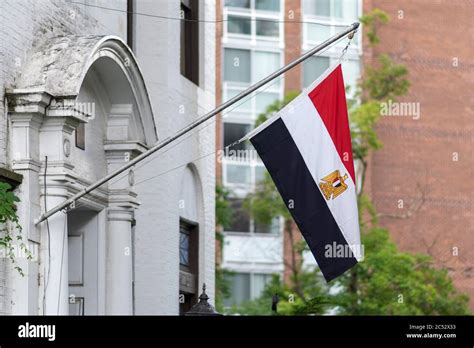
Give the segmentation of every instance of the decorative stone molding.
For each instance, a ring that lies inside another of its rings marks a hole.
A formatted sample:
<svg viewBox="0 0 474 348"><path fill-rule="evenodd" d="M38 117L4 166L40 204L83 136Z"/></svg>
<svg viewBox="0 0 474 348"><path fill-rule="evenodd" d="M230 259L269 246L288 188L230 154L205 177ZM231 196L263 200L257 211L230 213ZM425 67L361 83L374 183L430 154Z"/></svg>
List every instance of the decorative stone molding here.
<svg viewBox="0 0 474 348"><path fill-rule="evenodd" d="M121 38L113 36L105 36L87 35L79 36L69 35L49 39L31 53L31 57L26 63L17 81L16 87L22 90L35 90L46 91L60 103L59 96L71 96L76 99L86 75L92 65L100 59L106 58L117 65L129 81L131 91L136 102L138 116L142 121L143 125L152 125L143 128L148 146L153 144L158 140L150 101L143 77L134 55ZM66 108L70 106L70 101L66 101L60 105ZM54 110L53 106L48 116L54 116ZM64 110L59 111L64 115Z"/></svg>
<svg viewBox="0 0 474 348"><path fill-rule="evenodd" d="M23 175L16 173L5 168L0 168L0 181L8 183L13 189L17 187L21 183L23 179Z"/></svg>

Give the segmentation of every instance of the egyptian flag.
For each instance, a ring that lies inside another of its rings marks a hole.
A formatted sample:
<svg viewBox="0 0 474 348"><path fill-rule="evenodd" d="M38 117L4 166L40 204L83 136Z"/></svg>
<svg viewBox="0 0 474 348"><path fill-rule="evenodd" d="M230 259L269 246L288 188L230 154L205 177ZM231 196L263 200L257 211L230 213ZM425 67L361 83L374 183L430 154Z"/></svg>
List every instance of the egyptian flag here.
<svg viewBox="0 0 474 348"><path fill-rule="evenodd" d="M330 68L306 90L279 112L246 136L254 146L270 174L277 188L312 252L327 282L337 277L355 265L361 259L359 227L354 168L343 77L340 64Z"/></svg>

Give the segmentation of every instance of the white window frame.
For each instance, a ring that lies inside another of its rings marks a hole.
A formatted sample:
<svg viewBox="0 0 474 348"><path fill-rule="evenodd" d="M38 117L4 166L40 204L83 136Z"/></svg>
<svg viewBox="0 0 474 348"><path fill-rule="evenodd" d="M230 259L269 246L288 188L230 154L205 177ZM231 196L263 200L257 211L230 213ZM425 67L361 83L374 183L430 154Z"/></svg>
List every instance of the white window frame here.
<svg viewBox="0 0 474 348"><path fill-rule="evenodd" d="M302 52L305 52L321 43L323 41L310 40L308 37L308 23L330 26L330 36L336 35L339 31L337 27L340 26L350 26L352 23L340 18L332 16L334 12L334 3L331 1L331 17L319 16L304 13L304 9L302 8L303 17L302 30ZM345 55L344 59L359 62L359 78L362 71L361 61L362 49L362 36L363 30L362 25L358 28L358 36L356 36L357 40L352 41ZM334 45L327 50L317 55L323 57L328 57L330 60L330 66L336 62L340 57L343 48L348 40L341 40L338 45ZM363 12L363 0L357 0L358 18ZM351 86L351 91L348 97L352 98L355 91L355 86ZM304 76L301 80L302 88L304 88Z"/></svg>
<svg viewBox="0 0 474 348"><path fill-rule="evenodd" d="M266 41L276 43L278 43L281 48L284 44L284 0L273 0L280 2L280 9L278 12L274 11L257 10L255 7L255 0L250 0L250 9L224 6L223 9L223 18L224 22L223 29L223 43L225 43L231 39L241 39L250 40L251 46L256 46L259 41ZM245 17L250 20L251 28L250 34L228 33L228 16L234 16ZM256 32L256 21L260 19L268 19L278 21L279 35L276 37L257 35Z"/></svg>
<svg viewBox="0 0 474 348"><path fill-rule="evenodd" d="M322 41L309 40L308 35L308 23L330 26L330 37L335 35L340 31L335 27L340 26L350 26L352 23L346 20L334 16L326 17L309 14L305 14L302 7L303 18L302 29L302 38L303 42L301 50L306 51L321 43ZM356 55L360 56L362 53L362 37L363 29L361 24L358 29L357 40L353 40L346 55ZM345 45L342 39L339 44L332 47L326 52L332 53L341 52L341 45ZM363 0L357 0L357 16L360 17L363 12ZM334 3L331 1L331 13L335 13L333 9Z"/></svg>
<svg viewBox="0 0 474 348"><path fill-rule="evenodd" d="M259 160L253 158L247 161L241 160L236 160L229 157L222 156L223 181L224 186L232 189L241 192L243 197L247 193L253 192L255 189L257 184L256 181L256 167L264 167L263 163ZM230 165L250 167L250 175L249 184L242 184L229 182L227 176L227 166ZM253 149L249 149L253 151Z"/></svg>
<svg viewBox="0 0 474 348"><path fill-rule="evenodd" d="M255 92L251 96L247 96L244 100L248 100L251 106L251 110L239 110L228 113L224 113L223 116L224 122L228 121L231 122L241 122L254 124L255 121L258 116L256 105L256 95L260 93L273 93L278 94L278 99L281 100L284 94L284 78L282 78L278 84L270 84ZM280 67L284 65L284 52L277 48L269 48L261 49L245 47L239 44L227 44L222 49L222 57L225 57L225 49L242 49L250 51L250 75L251 79L250 83L237 82L229 81L225 81L223 76L222 86L223 100L227 100L228 96L228 89L243 91L249 87L253 83L258 82L253 80L256 68L252 62L254 61L254 56L256 52L267 52L279 54L279 63ZM222 72L225 68L225 59L222 59ZM244 118L236 118L236 113Z"/></svg>
<svg viewBox="0 0 474 348"><path fill-rule="evenodd" d="M333 65L339 60L339 56L331 55L327 53L322 54L317 57L320 57L329 58L329 66ZM351 61L358 62L359 64L359 75L356 77L358 78L360 77L360 73L362 68L360 65L361 61L360 60L357 56L346 56L344 59L347 61ZM346 96L351 99L354 97L355 89L356 85L350 85L351 89L350 90L350 94ZM304 85L304 77L303 75L301 81L302 85L302 89L306 88L309 87ZM304 72L304 66L302 69L302 75ZM342 65L344 65L344 61L343 60ZM347 87L347 82L346 85Z"/></svg>

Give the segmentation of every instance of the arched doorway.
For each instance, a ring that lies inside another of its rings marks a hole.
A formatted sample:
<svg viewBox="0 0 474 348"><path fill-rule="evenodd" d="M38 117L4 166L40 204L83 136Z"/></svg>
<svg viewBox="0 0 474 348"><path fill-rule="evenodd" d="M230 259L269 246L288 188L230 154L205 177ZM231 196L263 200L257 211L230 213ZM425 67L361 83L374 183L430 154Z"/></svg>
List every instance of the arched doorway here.
<svg viewBox="0 0 474 348"><path fill-rule="evenodd" d="M181 182L181 187L178 205L179 209L179 271L179 312L181 316L192 308L197 301L199 295L200 269L200 252L201 246L200 239L200 230L203 226L199 223L202 221L202 199L201 188L198 176L193 165L189 165L185 167Z"/></svg>
<svg viewBox="0 0 474 348"><path fill-rule="evenodd" d="M30 216L22 216L22 223L30 240L41 245L39 272L40 283L37 293L40 314L87 314L132 314L132 251L131 234L134 212L138 205L137 196L133 189L133 173L102 186L75 203L67 212L59 212L51 217L48 222L36 226L30 221L41 212L52 208L141 153L157 141L157 134L150 102L143 78L134 56L123 41L117 37L83 36L66 36L52 39L37 48L19 76L16 88L7 94L11 105L9 114L12 124L12 149L18 165L15 169L26 176L26 184L22 190L24 209L30 212ZM27 301L32 301L32 296L28 295Z"/></svg>

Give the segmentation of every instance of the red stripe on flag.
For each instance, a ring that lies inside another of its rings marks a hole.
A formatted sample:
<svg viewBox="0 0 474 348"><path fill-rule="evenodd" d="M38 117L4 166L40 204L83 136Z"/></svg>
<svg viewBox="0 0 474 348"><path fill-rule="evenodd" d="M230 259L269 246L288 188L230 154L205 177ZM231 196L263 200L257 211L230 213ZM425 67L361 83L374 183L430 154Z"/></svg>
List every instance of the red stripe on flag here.
<svg viewBox="0 0 474 348"><path fill-rule="evenodd" d="M355 185L355 176L349 124L348 118L344 84L343 79L341 65L339 64L330 74L309 93L310 98L317 110L330 135L340 157Z"/></svg>

